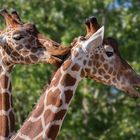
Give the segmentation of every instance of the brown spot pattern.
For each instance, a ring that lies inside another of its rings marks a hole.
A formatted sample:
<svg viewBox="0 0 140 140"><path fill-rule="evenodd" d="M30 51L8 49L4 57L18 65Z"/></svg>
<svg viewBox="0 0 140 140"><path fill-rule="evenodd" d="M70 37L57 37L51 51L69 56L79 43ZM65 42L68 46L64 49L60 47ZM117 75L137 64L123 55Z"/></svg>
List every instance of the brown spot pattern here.
<svg viewBox="0 0 140 140"><path fill-rule="evenodd" d="M92 65L92 61L89 61L88 64L90 67Z"/></svg>
<svg viewBox="0 0 140 140"><path fill-rule="evenodd" d="M73 91L71 90L67 90L63 93L65 93L65 102L68 104L70 101L73 95Z"/></svg>
<svg viewBox="0 0 140 140"><path fill-rule="evenodd" d="M97 61L95 66L98 68L99 68L101 64Z"/></svg>
<svg viewBox="0 0 140 140"><path fill-rule="evenodd" d="M13 56L18 57L20 55L16 52L13 52L12 54Z"/></svg>
<svg viewBox="0 0 140 140"><path fill-rule="evenodd" d="M89 68L85 68L86 73L89 74L90 74L90 70L91 71Z"/></svg>
<svg viewBox="0 0 140 140"><path fill-rule="evenodd" d="M96 64L96 60L93 60L93 66L97 65Z"/></svg>
<svg viewBox="0 0 140 140"><path fill-rule="evenodd" d="M95 54L95 58L96 60L99 59L99 55L97 54Z"/></svg>
<svg viewBox="0 0 140 140"><path fill-rule="evenodd" d="M40 100L39 102L40 102L39 106L35 108L34 112L33 113L33 117L37 118L38 117L41 115L44 109L44 101L45 95L44 93Z"/></svg>
<svg viewBox="0 0 140 140"><path fill-rule="evenodd" d="M62 74L61 75L60 68L56 73L54 77L55 77L55 80L52 80L51 84L49 85L51 86L55 86L55 88L58 84Z"/></svg>
<svg viewBox="0 0 140 140"><path fill-rule="evenodd" d="M4 136L8 136L9 132L9 130L8 123L9 125L7 116L3 115L4 116L0 116L0 122L1 120L0 124L4 127L0 127L0 135Z"/></svg>
<svg viewBox="0 0 140 140"><path fill-rule="evenodd" d="M80 76L83 77L85 76L85 73L83 69L82 68Z"/></svg>
<svg viewBox="0 0 140 140"><path fill-rule="evenodd" d="M9 113L10 123L10 131L13 131L15 128L15 117L13 112L12 111Z"/></svg>
<svg viewBox="0 0 140 140"><path fill-rule="evenodd" d="M104 65L105 70L108 70L108 66L109 65L105 64Z"/></svg>
<svg viewBox="0 0 140 140"><path fill-rule="evenodd" d="M72 61L70 60L66 60L63 65L63 70L65 71L72 63Z"/></svg>
<svg viewBox="0 0 140 140"><path fill-rule="evenodd" d="M38 58L34 55L30 55L31 60L37 62Z"/></svg>
<svg viewBox="0 0 140 140"><path fill-rule="evenodd" d="M77 63L73 65L71 70L74 71L79 71L80 69L79 63L78 65Z"/></svg>
<svg viewBox="0 0 140 140"><path fill-rule="evenodd" d="M85 66L87 62L86 61L85 59L83 62L83 63Z"/></svg>
<svg viewBox="0 0 140 140"><path fill-rule="evenodd" d="M25 57L24 59L26 60L23 60L27 63L30 63L31 61L29 57Z"/></svg>
<svg viewBox="0 0 140 140"><path fill-rule="evenodd" d="M1 82L0 83L2 88L7 88L8 84L8 82L9 78L5 75L1 75L0 80L1 78Z"/></svg>
<svg viewBox="0 0 140 140"><path fill-rule="evenodd" d="M9 103L10 97L8 93L2 93L4 94L0 94L0 103L1 101L0 107L0 111L2 109L6 111L8 111L10 107L10 101ZM3 108L2 106L3 104Z"/></svg>
<svg viewBox="0 0 140 140"><path fill-rule="evenodd" d="M117 78L119 82L121 76L119 75L121 74L117 74Z"/></svg>
<svg viewBox="0 0 140 140"><path fill-rule="evenodd" d="M105 74L105 71L103 69L99 69L98 71L100 75Z"/></svg>
<svg viewBox="0 0 140 140"><path fill-rule="evenodd" d="M116 78L114 78L112 79L113 83L117 83Z"/></svg>
<svg viewBox="0 0 140 140"><path fill-rule="evenodd" d="M47 99L47 105L51 105L51 104L56 106L59 107L63 104L62 101L59 96L61 92L59 89L56 89L54 92L50 91L48 92Z"/></svg>
<svg viewBox="0 0 140 140"><path fill-rule="evenodd" d="M110 74L112 74L113 70L113 68L111 66L108 72Z"/></svg>
<svg viewBox="0 0 140 140"><path fill-rule="evenodd" d="M61 110L55 114L54 119L55 120L62 120L65 114L66 114L66 110L64 109L65 110Z"/></svg>
<svg viewBox="0 0 140 140"><path fill-rule="evenodd" d="M97 72L96 68L94 66L93 70L93 74L96 74Z"/></svg>
<svg viewBox="0 0 140 140"><path fill-rule="evenodd" d="M109 79L111 77L108 75L103 76L106 78L104 79Z"/></svg>
<svg viewBox="0 0 140 140"><path fill-rule="evenodd" d="M100 59L102 62L106 60L105 59L101 54Z"/></svg>
<svg viewBox="0 0 140 140"><path fill-rule="evenodd" d="M76 81L75 77L74 79L70 74L65 74L62 79L61 82L62 85L65 86L71 86L75 85Z"/></svg>
<svg viewBox="0 0 140 140"><path fill-rule="evenodd" d="M113 73L114 77L116 74L116 72L114 70Z"/></svg>
<svg viewBox="0 0 140 140"><path fill-rule="evenodd" d="M53 139L51 140L55 140L55 139L59 130L59 127L61 126L57 125L52 125L49 130L49 132L47 129L46 134L48 137L49 138Z"/></svg>
<svg viewBox="0 0 140 140"><path fill-rule="evenodd" d="M44 117L45 125L46 125L53 120L55 113L54 113L49 109L44 113Z"/></svg>
<svg viewBox="0 0 140 140"><path fill-rule="evenodd" d="M12 89L12 85L10 81L9 87L9 91L13 90Z"/></svg>
<svg viewBox="0 0 140 140"><path fill-rule="evenodd" d="M41 120L39 120L35 122L28 121L23 125L25 126L21 129L21 133L28 136L32 139L41 133L43 130L41 122Z"/></svg>
<svg viewBox="0 0 140 140"><path fill-rule="evenodd" d="M73 54L74 54L75 58L76 57L80 54L75 50Z"/></svg>

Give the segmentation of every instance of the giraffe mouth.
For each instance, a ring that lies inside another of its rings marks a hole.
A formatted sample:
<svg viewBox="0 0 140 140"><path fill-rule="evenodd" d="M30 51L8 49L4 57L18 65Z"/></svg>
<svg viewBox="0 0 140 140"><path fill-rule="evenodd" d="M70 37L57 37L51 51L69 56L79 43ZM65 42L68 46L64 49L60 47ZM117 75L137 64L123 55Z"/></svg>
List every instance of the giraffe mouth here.
<svg viewBox="0 0 140 140"><path fill-rule="evenodd" d="M51 64L54 64L59 67L60 65L61 67L61 65L64 61L66 59L67 55L62 55L64 56L60 55L51 55L50 59L47 61Z"/></svg>
<svg viewBox="0 0 140 140"><path fill-rule="evenodd" d="M140 97L140 76L139 75L135 75L131 81L132 82L130 86L128 87L127 91L130 96L136 98Z"/></svg>
<svg viewBox="0 0 140 140"><path fill-rule="evenodd" d="M66 47L61 47L59 48L55 49L57 48L53 48L49 49L49 48L46 49L47 53L49 53L50 57L49 61L48 59L49 63L58 65L59 66L63 63L61 62L65 62L63 61L68 57L70 50L70 48Z"/></svg>
<svg viewBox="0 0 140 140"><path fill-rule="evenodd" d="M68 54L64 55L52 55L52 57L61 61L64 61L66 59L67 55Z"/></svg>
<svg viewBox="0 0 140 140"><path fill-rule="evenodd" d="M119 89L121 91L122 91L128 95L129 97L134 98L139 98L140 97L140 93L139 95L140 91L139 87L131 85L127 86L129 87L118 88L116 85L115 87Z"/></svg>
<svg viewBox="0 0 140 140"><path fill-rule="evenodd" d="M134 86L134 89L138 92L140 93L140 87L136 86Z"/></svg>
<svg viewBox="0 0 140 140"><path fill-rule="evenodd" d="M138 85L134 85L133 87L139 94L140 97L140 84Z"/></svg>

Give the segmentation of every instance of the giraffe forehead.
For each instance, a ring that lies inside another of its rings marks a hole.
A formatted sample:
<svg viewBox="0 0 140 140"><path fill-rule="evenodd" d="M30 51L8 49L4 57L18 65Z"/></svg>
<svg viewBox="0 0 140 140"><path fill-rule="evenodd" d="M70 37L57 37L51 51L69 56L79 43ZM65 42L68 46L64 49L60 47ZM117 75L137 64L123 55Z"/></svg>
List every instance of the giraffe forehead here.
<svg viewBox="0 0 140 140"><path fill-rule="evenodd" d="M103 45L99 46L94 49L93 49L89 52L85 52L83 49L81 44L77 44L74 48L73 46L72 53L72 55L75 60L76 57L76 62L80 63L80 61L84 63L83 61L91 61L89 62L91 67L91 63L93 62L90 62L94 60L97 61L103 61L101 62L105 61L106 57L104 52L105 52ZM100 58L101 60L98 59Z"/></svg>
<svg viewBox="0 0 140 140"><path fill-rule="evenodd" d="M13 30L12 33L11 31L12 35L17 34L21 34L27 35L28 32L24 29L15 29L17 30ZM26 34L25 33L26 31Z"/></svg>
<svg viewBox="0 0 140 140"><path fill-rule="evenodd" d="M18 34L22 34L26 35L29 34L33 34L33 32L35 32L32 28L28 28L25 26L21 26L19 27L7 29L5 32L4 30L4 34L9 35Z"/></svg>

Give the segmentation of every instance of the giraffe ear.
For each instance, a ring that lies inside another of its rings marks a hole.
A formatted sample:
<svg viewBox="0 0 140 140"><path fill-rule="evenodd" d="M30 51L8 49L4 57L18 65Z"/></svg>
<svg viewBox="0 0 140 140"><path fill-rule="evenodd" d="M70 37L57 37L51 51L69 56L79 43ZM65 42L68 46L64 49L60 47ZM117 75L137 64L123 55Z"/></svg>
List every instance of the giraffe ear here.
<svg viewBox="0 0 140 140"><path fill-rule="evenodd" d="M88 40L84 42L82 47L85 52L87 52L94 48L98 47L98 46L102 45L104 36L104 26L101 27L101 28L97 30L98 31L94 33Z"/></svg>

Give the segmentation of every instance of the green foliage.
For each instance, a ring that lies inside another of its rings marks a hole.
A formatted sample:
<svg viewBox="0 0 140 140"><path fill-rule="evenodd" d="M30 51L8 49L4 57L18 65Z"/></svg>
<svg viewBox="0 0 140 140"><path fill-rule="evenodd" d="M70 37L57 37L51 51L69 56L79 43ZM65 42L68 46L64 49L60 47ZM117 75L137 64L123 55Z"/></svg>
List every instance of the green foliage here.
<svg viewBox="0 0 140 140"><path fill-rule="evenodd" d="M101 25L105 24L105 32L107 36L111 36L117 39L120 47L121 54L134 68L138 72L140 72L140 55L139 57L140 49L140 32L139 28L140 18L140 2L132 0L106 0L102 1L84 0L73 0L69 1L63 0L52 0L54 1L46 0L41 1L39 0L32 0L28 1L22 0L1 0L0 5L1 8L5 7L10 10L16 7L24 21L34 21L39 31L47 35L56 41L61 42L68 45L75 37L85 34L84 19L92 15L97 16ZM60 140L132 140L140 140L140 105L139 100L130 99L130 98L119 92L116 96L111 94L111 88L96 83L91 80L83 80L80 84L73 99L58 138ZM40 65L24 66L16 66L12 75L13 88L14 104L16 115L16 127L19 128L28 115L42 92L43 86L48 83L51 76L55 69L52 66L39 64ZM1 17L0 21L2 21Z"/></svg>

